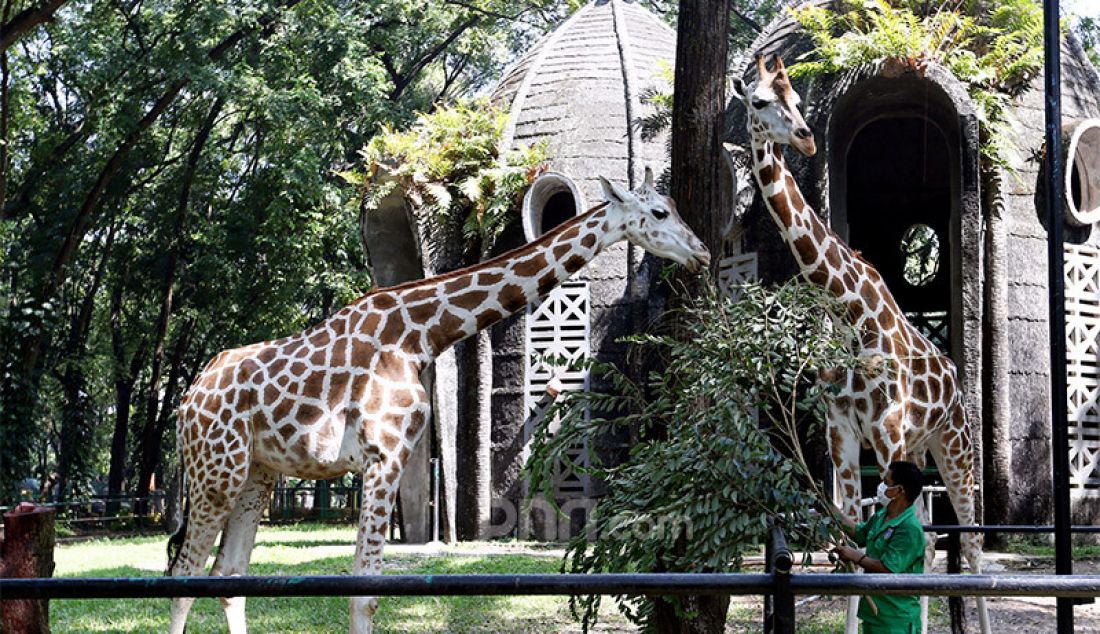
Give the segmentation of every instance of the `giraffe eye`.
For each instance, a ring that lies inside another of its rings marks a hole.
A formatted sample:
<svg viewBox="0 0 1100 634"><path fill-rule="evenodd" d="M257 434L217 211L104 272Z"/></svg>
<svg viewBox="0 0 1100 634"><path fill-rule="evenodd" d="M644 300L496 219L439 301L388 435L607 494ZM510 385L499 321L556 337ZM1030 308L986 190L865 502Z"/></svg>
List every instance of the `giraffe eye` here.
<svg viewBox="0 0 1100 634"><path fill-rule="evenodd" d="M659 208L652 208L650 211L654 217L658 220L662 220L668 217L669 213L667 210Z"/></svg>
<svg viewBox="0 0 1100 634"><path fill-rule="evenodd" d="M766 107L770 103L766 100L760 99L752 99L752 105L757 109L762 109Z"/></svg>

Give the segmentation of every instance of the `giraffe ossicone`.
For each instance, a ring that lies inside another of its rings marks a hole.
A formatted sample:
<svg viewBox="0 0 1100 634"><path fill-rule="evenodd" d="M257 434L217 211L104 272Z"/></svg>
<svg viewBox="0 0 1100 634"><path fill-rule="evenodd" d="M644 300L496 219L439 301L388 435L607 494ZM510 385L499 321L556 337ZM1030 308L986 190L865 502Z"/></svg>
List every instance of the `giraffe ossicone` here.
<svg viewBox="0 0 1100 634"><path fill-rule="evenodd" d="M634 192L600 178L606 202L566 222L528 244L484 263L432 278L372 291L312 328L291 336L221 352L200 373L181 403L176 435L189 494L189 511L183 525L169 543L179 548L170 559L168 574L186 576L202 574L219 531L224 535L211 575L238 575L246 573L258 524L278 474L311 479L329 479L353 471L363 474L362 501L353 574L380 574L385 535L403 469L428 423L431 403L418 375L449 346L519 311L563 282L609 245L625 239L658 256L674 260L695 273L710 263L710 253L678 215L674 202L654 189L652 170L646 169L644 182ZM359 634L370 631L377 601L369 597L351 598L349 631ZM244 597L222 599L231 633L246 632ZM170 632L182 634L193 598L173 599Z"/></svg>
<svg viewBox="0 0 1100 634"><path fill-rule="evenodd" d="M807 204L784 158L782 147L789 144L808 158L817 152L814 137L799 110L800 98L792 86L781 59L777 55L770 71L763 56L756 57L757 81L747 86L738 77L732 88L746 109L754 174L769 212L798 263L803 278L826 289L845 306L848 320L857 328L861 357L867 361L851 371L822 373L833 378L839 388L827 414L827 440L842 501L842 513L857 519L860 496L860 447L864 442L873 448L881 474L894 460L909 460L924 468L926 452L931 454L941 474L960 524L975 524L974 455L955 364L906 319L878 271L843 242ZM980 572L982 535L974 533L962 533L962 553L974 573ZM977 598L983 633L990 632L984 598ZM926 561L932 563L934 543L929 539ZM854 632L854 611L850 610L848 632Z"/></svg>

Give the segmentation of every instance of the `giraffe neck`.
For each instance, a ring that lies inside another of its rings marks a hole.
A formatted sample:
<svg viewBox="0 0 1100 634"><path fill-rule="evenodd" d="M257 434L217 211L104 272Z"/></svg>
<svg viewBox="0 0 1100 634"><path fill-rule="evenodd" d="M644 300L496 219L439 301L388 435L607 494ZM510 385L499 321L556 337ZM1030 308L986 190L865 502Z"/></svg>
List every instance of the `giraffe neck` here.
<svg viewBox="0 0 1100 634"><path fill-rule="evenodd" d="M873 266L859 257L820 219L811 206L807 204L787 165L780 145L754 134L752 140L754 172L769 211L799 265L802 276L810 282L826 289L843 303L853 324L863 333L874 332L887 333L902 325L907 342L911 333L903 325L907 323L890 292ZM863 347L884 348L884 343L866 341Z"/></svg>
<svg viewBox="0 0 1100 634"><path fill-rule="evenodd" d="M395 345L423 367L452 345L524 309L529 303L546 295L579 270L607 246L623 238L625 233L619 222L609 217L612 212L604 203L563 224L530 243L491 260L447 274L374 292L356 302L369 310L391 311L377 335L382 346ZM394 323L392 315L402 315L401 323Z"/></svg>

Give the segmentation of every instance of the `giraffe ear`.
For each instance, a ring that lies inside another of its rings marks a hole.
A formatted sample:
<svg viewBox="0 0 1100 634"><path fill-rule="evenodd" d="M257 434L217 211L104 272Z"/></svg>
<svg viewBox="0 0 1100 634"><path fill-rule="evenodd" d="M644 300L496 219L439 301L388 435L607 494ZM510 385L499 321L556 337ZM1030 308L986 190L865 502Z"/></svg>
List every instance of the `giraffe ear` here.
<svg viewBox="0 0 1100 634"><path fill-rule="evenodd" d="M607 180L604 176L599 177L602 192L605 199L610 202L625 203L628 198L627 194L623 189Z"/></svg>
<svg viewBox="0 0 1100 634"><path fill-rule="evenodd" d="M734 97L736 97L739 101L744 102L746 101L746 96L748 92L743 80L739 77L733 77L730 82L730 90Z"/></svg>

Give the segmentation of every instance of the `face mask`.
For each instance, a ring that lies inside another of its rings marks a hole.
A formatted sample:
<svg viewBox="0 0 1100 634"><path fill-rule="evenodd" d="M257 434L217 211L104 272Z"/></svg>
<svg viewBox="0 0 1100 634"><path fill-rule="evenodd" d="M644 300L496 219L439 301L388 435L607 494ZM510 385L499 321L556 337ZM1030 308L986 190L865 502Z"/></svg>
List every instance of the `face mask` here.
<svg viewBox="0 0 1100 634"><path fill-rule="evenodd" d="M889 488L885 482L880 482L878 486L877 493L877 501L880 505L884 506L888 506L892 499L893 498L888 497L886 493Z"/></svg>

